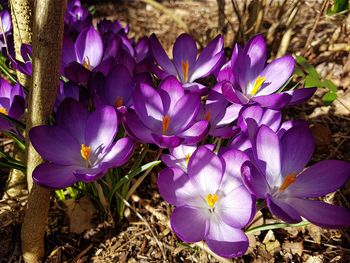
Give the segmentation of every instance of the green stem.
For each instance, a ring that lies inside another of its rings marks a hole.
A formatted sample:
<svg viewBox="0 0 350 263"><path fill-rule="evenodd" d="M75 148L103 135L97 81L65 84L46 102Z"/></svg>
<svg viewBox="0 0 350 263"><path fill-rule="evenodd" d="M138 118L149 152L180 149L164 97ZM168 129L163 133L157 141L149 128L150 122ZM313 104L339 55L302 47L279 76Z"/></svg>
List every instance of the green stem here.
<svg viewBox="0 0 350 263"><path fill-rule="evenodd" d="M269 224L252 228L250 229L245 230L246 235L247 234L250 234L261 231L268 230L283 228L288 227L297 227L304 226L310 224L310 222L306 221L302 221L299 223L293 224L283 223Z"/></svg>
<svg viewBox="0 0 350 263"><path fill-rule="evenodd" d="M25 152L25 143L21 140L14 134L10 132L5 132L5 135L9 137L14 140L14 141L18 146L21 151Z"/></svg>

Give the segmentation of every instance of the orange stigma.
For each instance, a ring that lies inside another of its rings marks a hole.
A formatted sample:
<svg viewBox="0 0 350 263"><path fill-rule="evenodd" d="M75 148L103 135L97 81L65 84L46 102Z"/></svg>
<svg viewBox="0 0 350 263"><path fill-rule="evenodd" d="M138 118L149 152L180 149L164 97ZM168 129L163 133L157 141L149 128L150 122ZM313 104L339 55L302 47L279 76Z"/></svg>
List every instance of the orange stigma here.
<svg viewBox="0 0 350 263"><path fill-rule="evenodd" d="M92 69L89 58L87 57L85 57L83 63L83 65L86 69L91 70Z"/></svg>
<svg viewBox="0 0 350 263"><path fill-rule="evenodd" d="M213 208L215 204L219 199L220 198L216 195L218 194L208 194L206 197L206 201L209 207L212 208Z"/></svg>
<svg viewBox="0 0 350 263"><path fill-rule="evenodd" d="M170 120L171 120L169 115L165 115L163 118L162 123L162 132L164 136L167 132L170 124Z"/></svg>
<svg viewBox="0 0 350 263"><path fill-rule="evenodd" d="M0 107L0 113L5 114L3 115L8 115L8 111L3 107Z"/></svg>
<svg viewBox="0 0 350 263"><path fill-rule="evenodd" d="M82 158L89 161L91 154L91 150L90 146L85 146L87 145L83 144L82 143L80 152L82 157Z"/></svg>
<svg viewBox="0 0 350 263"><path fill-rule="evenodd" d="M211 111L207 111L204 117L205 120L209 122L211 119Z"/></svg>
<svg viewBox="0 0 350 263"><path fill-rule="evenodd" d="M279 189L280 192L284 191L287 188L293 183L296 181L297 175L294 173L290 173L292 174L287 175Z"/></svg>
<svg viewBox="0 0 350 263"><path fill-rule="evenodd" d="M182 68L184 80L186 82L188 81L189 65L189 63L187 59L183 60L182 61Z"/></svg>
<svg viewBox="0 0 350 263"><path fill-rule="evenodd" d="M118 108L122 106L123 104L123 97L119 96L118 96L115 101L115 105L117 109Z"/></svg>

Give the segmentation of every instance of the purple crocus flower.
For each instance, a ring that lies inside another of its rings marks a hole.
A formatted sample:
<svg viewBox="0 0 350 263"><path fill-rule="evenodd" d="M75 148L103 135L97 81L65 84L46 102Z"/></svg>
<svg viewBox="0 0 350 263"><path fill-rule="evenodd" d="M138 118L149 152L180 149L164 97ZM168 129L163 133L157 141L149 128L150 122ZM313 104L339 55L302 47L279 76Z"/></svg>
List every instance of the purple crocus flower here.
<svg viewBox="0 0 350 263"><path fill-rule="evenodd" d="M197 150L197 146L193 145L180 145L180 146L173 148L169 149L169 154L162 154L161 159L168 167L172 168L176 168L177 167L181 169L186 173L187 173L187 168L189 160L193 153ZM206 145L202 145L207 148L211 151L213 151L215 147L216 146L212 144L208 144Z"/></svg>
<svg viewBox="0 0 350 263"><path fill-rule="evenodd" d="M60 81L56 99L54 107L54 109L56 112L62 102L67 98L71 98L80 102L87 107L88 103L88 97L87 90L83 87L74 82L70 81L66 82Z"/></svg>
<svg viewBox="0 0 350 263"><path fill-rule="evenodd" d="M239 133L240 129L232 123L237 119L239 112L241 108L238 104L230 104L222 94L216 90L217 84L209 93L206 100L204 107L201 111L199 115L198 119L205 119L210 123L210 127L209 134L215 137L222 138L230 138L234 136Z"/></svg>
<svg viewBox="0 0 350 263"><path fill-rule="evenodd" d="M84 29L88 27L92 24L92 16L88 10L86 8L82 7L80 0L75 0L71 1L67 1L67 8L65 17L64 22L65 20L65 34L72 34L81 32Z"/></svg>
<svg viewBox="0 0 350 263"><path fill-rule="evenodd" d="M255 165L251 161L246 161L242 167L242 175L246 185L254 195L258 198L266 199L270 211L277 217L289 223L296 223L301 221L302 217L319 226L329 228L337 228L350 225L350 211L343 208L315 200L308 199L319 197L335 191L346 182L350 175L350 164L344 161L330 160L321 161L304 170L305 165L310 161L313 152L314 144L310 130L304 126L293 127L288 130L279 138L277 134L266 126L261 126L257 134L255 149L256 160Z"/></svg>
<svg viewBox="0 0 350 263"><path fill-rule="evenodd" d="M15 84L13 87L7 80L0 78L0 113L8 116L14 119L19 120L21 119L25 111L26 102L25 101L25 95L22 86L19 84ZM0 131L7 131L12 130L13 132L15 128L14 125L4 118L0 116Z"/></svg>
<svg viewBox="0 0 350 263"><path fill-rule="evenodd" d="M11 16L8 10L2 10L0 13L1 22L0 33L2 37L4 33L6 35L12 32L12 23Z"/></svg>
<svg viewBox="0 0 350 263"><path fill-rule="evenodd" d="M76 101L71 99L66 99L58 109L56 126L50 126L44 125L35 127L30 130L29 135L31 141L34 147L43 158L49 162L40 165L33 171L33 179L39 184L53 189L65 188L72 185L78 181L89 182L97 180L105 174L108 169L121 166L126 163L132 154L133 150L133 143L131 139L127 138L122 138L114 142L115 137L118 129L118 122L116 113L113 107L106 106L91 113L83 106Z"/></svg>
<svg viewBox="0 0 350 263"><path fill-rule="evenodd" d="M216 70L221 64L224 58L223 44L224 44L222 36L218 36L208 44L206 48L201 53L197 60L197 47L195 42L191 36L187 34L181 34L176 40L173 49L173 58L171 61L165 52L156 36L153 34L150 38L150 45L155 60L161 68L162 70L156 68L155 71L159 78L163 79L170 75L177 77L179 79L186 89L193 91L204 90L205 86L196 82L197 79L208 76Z"/></svg>
<svg viewBox="0 0 350 263"><path fill-rule="evenodd" d="M294 70L295 60L290 54L276 59L266 66L266 44L264 39L261 35L257 35L249 40L243 49L237 44L234 49L231 60L223 66L222 70L218 75L218 80L222 82L222 91L228 100L234 103L243 104L241 105L256 103L264 107L275 109L279 109L289 104L293 105L304 101L312 96L316 89L299 89L292 91L276 93L288 80L292 75Z"/></svg>
<svg viewBox="0 0 350 263"><path fill-rule="evenodd" d="M17 70L24 74L25 74L28 76L32 76L32 46L31 46L27 44L22 44L20 50L20 51L23 61L17 60L14 53L9 55L9 58L13 67Z"/></svg>
<svg viewBox="0 0 350 263"><path fill-rule="evenodd" d="M158 178L158 186L161 196L169 203L176 206L171 216L171 225L172 229L179 238L186 242L196 242L204 240L212 251L223 257L229 258L242 256L248 248L248 238L242 230L249 222L254 215L254 210L255 204L254 200L242 183L240 172L240 166L249 158L243 153L236 150L227 151L219 156L215 155L212 151L205 147L201 146L192 155L188 162L187 174L179 168L166 168L159 173Z"/></svg>
<svg viewBox="0 0 350 263"><path fill-rule="evenodd" d="M174 77L170 76L161 83L158 90L142 82L133 92L133 105L136 113L129 112L124 116L123 121L124 126L129 135L134 138L145 143L154 143L163 148L173 148L178 146L183 143L186 144L195 144L204 138L208 132L209 126L208 121L204 120L200 121L195 121L201 105L200 96L197 94L186 94L180 82Z"/></svg>

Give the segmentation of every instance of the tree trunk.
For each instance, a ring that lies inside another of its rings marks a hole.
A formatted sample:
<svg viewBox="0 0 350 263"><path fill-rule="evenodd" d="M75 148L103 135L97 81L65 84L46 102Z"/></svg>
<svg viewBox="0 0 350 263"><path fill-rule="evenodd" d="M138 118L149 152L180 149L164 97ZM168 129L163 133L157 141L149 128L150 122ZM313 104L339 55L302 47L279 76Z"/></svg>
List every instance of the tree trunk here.
<svg viewBox="0 0 350 263"><path fill-rule="evenodd" d="M23 61L20 50L22 43L27 44L32 44L32 32L33 18L34 0L12 0L9 2L10 6L13 25L14 43L16 59L22 61ZM28 88L30 87L30 77L29 77L22 73L17 71L17 76L20 84Z"/></svg>
<svg viewBox="0 0 350 263"><path fill-rule="evenodd" d="M32 87L29 94L29 110L27 118L27 134L31 127L46 124L52 111L56 96L59 79L64 24L63 23L65 12L66 0L46 0L36 2L33 32L33 68ZM44 255L44 236L48 213L50 197L50 191L38 185L34 184L30 192L28 199L28 206L22 227L21 238L22 236L22 250L25 261L30 263L38 262ZM35 167L43 162L42 158L34 149L27 136L28 145L27 160L27 176L31 177Z"/></svg>

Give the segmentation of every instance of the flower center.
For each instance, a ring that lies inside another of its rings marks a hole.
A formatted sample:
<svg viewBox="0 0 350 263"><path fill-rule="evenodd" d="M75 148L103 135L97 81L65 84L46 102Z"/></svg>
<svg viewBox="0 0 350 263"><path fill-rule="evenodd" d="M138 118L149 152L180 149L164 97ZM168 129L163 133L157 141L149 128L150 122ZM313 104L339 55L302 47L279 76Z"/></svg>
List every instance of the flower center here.
<svg viewBox="0 0 350 263"><path fill-rule="evenodd" d="M89 161L91 154L91 150L90 146L85 146L87 145L83 144L82 143L80 152L82 157L82 158L88 161Z"/></svg>
<svg viewBox="0 0 350 263"><path fill-rule="evenodd" d="M251 90L251 95L253 96L257 93L259 89L266 79L266 77L263 77L259 76L255 81L252 91Z"/></svg>
<svg viewBox="0 0 350 263"><path fill-rule="evenodd" d="M210 208L211 209L213 208L215 204L219 199L220 198L216 195L218 194L208 194L206 197L206 201L208 205Z"/></svg>
<svg viewBox="0 0 350 263"><path fill-rule="evenodd" d="M187 153L185 156L185 160L187 166L188 165L191 155L192 154Z"/></svg>
<svg viewBox="0 0 350 263"><path fill-rule="evenodd" d="M211 111L208 110L205 115L204 118L205 120L209 122L211 119Z"/></svg>
<svg viewBox="0 0 350 263"><path fill-rule="evenodd" d="M187 59L183 60L182 61L182 68L184 80L186 82L188 81L189 65L189 63Z"/></svg>
<svg viewBox="0 0 350 263"><path fill-rule="evenodd" d="M89 58L87 57L85 57L83 63L83 65L86 69L91 70L92 69Z"/></svg>
<svg viewBox="0 0 350 263"><path fill-rule="evenodd" d="M122 106L123 104L123 97L119 96L118 96L115 101L115 105L117 109L118 108Z"/></svg>
<svg viewBox="0 0 350 263"><path fill-rule="evenodd" d="M169 115L165 115L163 118L162 123L162 134L165 135L167 133L170 123L171 120Z"/></svg>
<svg viewBox="0 0 350 263"><path fill-rule="evenodd" d="M3 115L8 115L8 111L3 107L0 107L0 113L5 114Z"/></svg>
<svg viewBox="0 0 350 263"><path fill-rule="evenodd" d="M298 176L294 173L290 173L292 174L287 175L280 187L279 190L281 192L283 191L296 181L297 177Z"/></svg>

